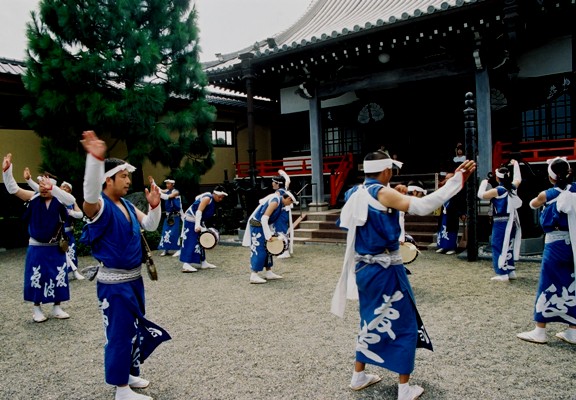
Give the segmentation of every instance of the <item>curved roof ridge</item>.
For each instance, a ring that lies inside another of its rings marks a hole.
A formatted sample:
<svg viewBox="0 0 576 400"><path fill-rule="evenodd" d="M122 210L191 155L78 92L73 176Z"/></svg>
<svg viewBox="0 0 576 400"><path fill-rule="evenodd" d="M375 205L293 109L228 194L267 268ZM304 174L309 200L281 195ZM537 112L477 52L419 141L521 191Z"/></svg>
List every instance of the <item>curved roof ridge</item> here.
<svg viewBox="0 0 576 400"><path fill-rule="evenodd" d="M253 45L231 53L221 56L219 60L204 63L205 70L216 71L222 71L232 67L239 62L238 57L241 53L252 52L259 57L308 45L312 43L362 31L408 19L415 18L456 7L461 7L468 4L480 2L485 0L312 0L311 4L302 16L291 26L278 34L266 36L275 39L276 47L271 47L266 39L259 41Z"/></svg>
<svg viewBox="0 0 576 400"><path fill-rule="evenodd" d="M366 29L367 23L375 27L380 20L382 24L390 23L438 10L461 5L466 2L475 2L475 0L389 0L385 1L365 0L318 0L305 16L299 20L290 28L281 35L276 36L279 48L284 44L289 46L295 42L310 41L312 37L331 36L335 33L339 35L355 31L355 29Z"/></svg>

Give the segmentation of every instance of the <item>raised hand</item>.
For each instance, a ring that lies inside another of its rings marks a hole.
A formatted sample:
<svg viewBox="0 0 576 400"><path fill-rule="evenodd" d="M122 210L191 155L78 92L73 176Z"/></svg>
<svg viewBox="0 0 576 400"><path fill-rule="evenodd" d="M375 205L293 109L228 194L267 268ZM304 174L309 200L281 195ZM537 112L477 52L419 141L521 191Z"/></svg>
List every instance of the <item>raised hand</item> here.
<svg viewBox="0 0 576 400"><path fill-rule="evenodd" d="M83 131L83 139L80 141L86 151L91 154L95 157L99 159L104 159L106 155L107 147L105 142L97 137L94 131Z"/></svg>
<svg viewBox="0 0 576 400"><path fill-rule="evenodd" d="M12 155L13 154L9 153L4 157L2 167L3 171L5 171L9 168L11 164Z"/></svg>
<svg viewBox="0 0 576 400"><path fill-rule="evenodd" d="M461 171L463 175L464 181L465 181L472 175L476 168L476 162L472 160L466 160L455 170L457 171Z"/></svg>
<svg viewBox="0 0 576 400"><path fill-rule="evenodd" d="M48 191L52 190L53 186L52 183L48 177L42 176L39 181L39 187L40 191Z"/></svg>
<svg viewBox="0 0 576 400"><path fill-rule="evenodd" d="M25 167L23 173L23 177L25 181L27 181L31 179L31 175L30 170L28 167Z"/></svg>
<svg viewBox="0 0 576 400"><path fill-rule="evenodd" d="M406 195L408 193L408 189L406 185L400 184L396 185L393 189L404 195Z"/></svg>
<svg viewBox="0 0 576 400"><path fill-rule="evenodd" d="M151 185L150 190L146 189L145 190L145 195L148 202L152 208L154 208L159 205L160 201L160 190L158 186L154 184L155 185Z"/></svg>

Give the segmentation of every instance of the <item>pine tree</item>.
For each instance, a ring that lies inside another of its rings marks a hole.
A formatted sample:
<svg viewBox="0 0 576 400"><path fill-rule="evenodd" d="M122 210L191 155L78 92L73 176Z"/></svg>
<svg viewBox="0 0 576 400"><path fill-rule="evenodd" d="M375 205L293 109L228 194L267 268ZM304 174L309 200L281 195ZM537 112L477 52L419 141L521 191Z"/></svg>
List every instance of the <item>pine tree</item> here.
<svg viewBox="0 0 576 400"><path fill-rule="evenodd" d="M180 189L197 185L200 177L214 164L210 125L215 119L215 109L205 101L207 80L199 61L198 33L195 9L190 9L190 0L40 0L39 13L32 12L27 28L28 46L27 71L23 81L32 98L22 110L23 117L42 139L43 169L74 183L80 188L83 175L84 153L79 143L82 131L92 129L107 140L110 148L126 144L126 161L139 168L133 175L134 190L142 190L144 183L141 166L146 159L170 167L170 175L178 180Z"/></svg>

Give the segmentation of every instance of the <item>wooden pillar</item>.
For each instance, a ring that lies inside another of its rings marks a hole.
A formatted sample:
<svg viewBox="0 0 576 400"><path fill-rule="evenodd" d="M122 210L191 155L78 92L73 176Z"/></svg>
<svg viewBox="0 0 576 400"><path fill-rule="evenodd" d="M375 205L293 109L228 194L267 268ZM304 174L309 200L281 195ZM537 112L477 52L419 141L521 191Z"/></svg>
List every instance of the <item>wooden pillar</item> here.
<svg viewBox="0 0 576 400"><path fill-rule="evenodd" d="M321 211L329 209L328 203L324 201L323 157L323 145L321 109L321 103L319 98L315 94L309 101L310 142L312 177L312 200L309 206L310 211Z"/></svg>
<svg viewBox="0 0 576 400"><path fill-rule="evenodd" d="M242 78L245 82L246 86L247 104L247 124L249 143L248 147L249 163L249 172L251 185L252 189L256 187L256 179L258 172L256 165L255 131L254 120L254 100L252 84L253 76L251 65L252 58L255 56L251 53L244 53L239 55L239 59L241 60L242 70Z"/></svg>
<svg viewBox="0 0 576 400"><path fill-rule="evenodd" d="M477 261L478 257L477 220L478 209L477 192L477 183L478 171L475 171L473 175L468 180L465 186L467 203L467 257L468 261ZM476 126L476 111L474 108L474 97L472 93L468 92L465 97L465 108L464 112L465 148L466 158L470 160L476 160L477 164L480 161L476 159L477 149Z"/></svg>
<svg viewBox="0 0 576 400"><path fill-rule="evenodd" d="M490 89L489 78L487 69L477 70L475 75L476 85L477 126L477 132L478 136L477 140L477 163L478 161L477 174L484 178L492 169L492 153L493 145L492 141L491 122Z"/></svg>

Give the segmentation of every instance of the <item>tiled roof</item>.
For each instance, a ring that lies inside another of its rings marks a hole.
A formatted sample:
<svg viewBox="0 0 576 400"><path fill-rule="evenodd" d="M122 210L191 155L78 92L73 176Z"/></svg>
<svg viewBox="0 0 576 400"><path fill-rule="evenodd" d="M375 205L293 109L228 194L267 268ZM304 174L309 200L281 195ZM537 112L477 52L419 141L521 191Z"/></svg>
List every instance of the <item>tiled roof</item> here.
<svg viewBox="0 0 576 400"><path fill-rule="evenodd" d="M236 107L246 109L247 105L247 99L244 97L229 96L209 94L205 97L209 103L213 105L218 105L232 107ZM264 110L268 110L274 106L268 101L260 101L255 98L254 107L255 109Z"/></svg>
<svg viewBox="0 0 576 400"><path fill-rule="evenodd" d="M331 40L347 35L351 35L372 29L410 19L418 18L426 15L443 12L453 8L461 7L484 0L316 0L309 7L305 14L289 28L279 34L269 37L274 39L275 44L270 45L268 40L263 40L251 46L229 54L220 56L219 60L203 63L207 72L223 71L239 63L238 54L252 52L256 57L262 57L304 47L308 45Z"/></svg>
<svg viewBox="0 0 576 400"><path fill-rule="evenodd" d="M221 105L225 106L246 108L247 101L245 97L242 97L232 93L227 93L223 92L217 88L208 87L207 90L208 94L206 98L209 103L215 105ZM8 74L12 75L23 76L27 70L24 62L16 60L4 58L0 58L0 74ZM258 108L266 109L270 106L268 101L261 101L262 106L255 106ZM183 98L180 96L174 96L177 97Z"/></svg>
<svg viewBox="0 0 576 400"><path fill-rule="evenodd" d="M23 75L24 75L25 71L25 62L15 60L0 58L0 74Z"/></svg>

